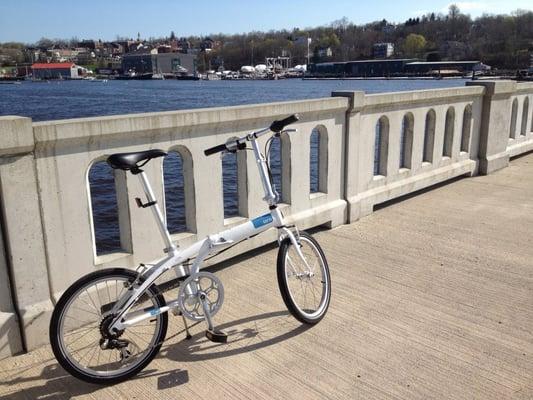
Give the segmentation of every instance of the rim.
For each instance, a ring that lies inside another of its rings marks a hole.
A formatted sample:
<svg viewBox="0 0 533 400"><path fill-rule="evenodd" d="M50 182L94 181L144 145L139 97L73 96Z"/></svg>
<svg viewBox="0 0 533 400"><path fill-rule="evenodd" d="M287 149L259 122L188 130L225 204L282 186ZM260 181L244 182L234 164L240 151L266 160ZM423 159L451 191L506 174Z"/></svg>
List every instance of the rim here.
<svg viewBox="0 0 533 400"><path fill-rule="evenodd" d="M326 268L326 263L325 259L315 244L308 238L300 236L301 249L309 267L308 269L302 261L291 243L288 247L285 257L284 270L287 288L291 299L294 305L301 314L310 319L315 319L322 315L327 306L329 294L329 277Z"/></svg>
<svg viewBox="0 0 533 400"><path fill-rule="evenodd" d="M64 357L74 368L87 375L101 377L112 377L133 369L143 362L151 349L157 345L156 341L161 329L161 314L150 320L145 320L134 326L129 327L120 334L119 338L129 342L127 348L131 353L131 357L125 361L121 360L121 351L117 349L110 349L102 350L100 346L101 333L100 326L107 310L125 291L124 283L129 282L131 278L123 275L114 275L100 278L87 283L72 295L63 309L59 321L59 347ZM131 311L151 306L157 306L157 301L154 295L147 290L140 300L132 306ZM104 305L104 313L101 312Z"/></svg>

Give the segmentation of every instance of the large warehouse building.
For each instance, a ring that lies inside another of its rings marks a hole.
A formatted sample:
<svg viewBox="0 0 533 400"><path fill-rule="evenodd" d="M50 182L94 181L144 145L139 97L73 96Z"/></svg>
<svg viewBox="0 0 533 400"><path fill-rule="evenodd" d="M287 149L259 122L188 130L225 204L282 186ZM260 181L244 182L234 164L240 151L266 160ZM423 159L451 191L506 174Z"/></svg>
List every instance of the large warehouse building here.
<svg viewBox="0 0 533 400"><path fill-rule="evenodd" d="M133 72L139 73L168 74L177 74L195 75L197 70L196 60L196 56L192 54L176 53L161 53L157 54L143 53L124 54L122 61L122 68L124 73Z"/></svg>
<svg viewBox="0 0 533 400"><path fill-rule="evenodd" d="M63 63L37 63L32 65L33 77L35 79L77 79L83 77L83 68L78 66L73 63L67 62Z"/></svg>
<svg viewBox="0 0 533 400"><path fill-rule="evenodd" d="M368 60L310 64L308 76L319 78L325 78L329 77L336 78L351 77L360 78L397 77L410 76L459 75L465 75L473 71L490 68L479 61L451 61L429 62L418 61L417 59L389 59L385 60Z"/></svg>

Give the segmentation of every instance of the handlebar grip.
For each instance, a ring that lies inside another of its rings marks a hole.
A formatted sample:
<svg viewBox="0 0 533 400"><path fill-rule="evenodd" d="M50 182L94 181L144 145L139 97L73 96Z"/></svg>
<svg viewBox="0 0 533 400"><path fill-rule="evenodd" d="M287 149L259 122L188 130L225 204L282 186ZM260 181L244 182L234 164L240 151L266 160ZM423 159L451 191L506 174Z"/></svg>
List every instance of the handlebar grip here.
<svg viewBox="0 0 533 400"><path fill-rule="evenodd" d="M207 156L221 152L227 149L226 144L221 144L207 149L203 152Z"/></svg>
<svg viewBox="0 0 533 400"><path fill-rule="evenodd" d="M299 118L298 114L294 114L284 119L275 121L271 124L270 129L274 132L279 132L281 131L288 125L298 121L300 119Z"/></svg>

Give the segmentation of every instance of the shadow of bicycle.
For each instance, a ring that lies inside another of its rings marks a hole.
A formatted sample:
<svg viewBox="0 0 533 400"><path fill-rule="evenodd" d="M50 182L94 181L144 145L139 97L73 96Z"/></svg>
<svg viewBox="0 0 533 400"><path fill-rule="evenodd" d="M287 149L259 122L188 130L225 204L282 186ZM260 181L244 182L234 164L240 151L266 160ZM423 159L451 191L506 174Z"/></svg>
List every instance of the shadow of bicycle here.
<svg viewBox="0 0 533 400"><path fill-rule="evenodd" d="M312 327L308 325L301 325L286 311L278 311L248 317L218 325L217 328L225 331L228 335L228 344L219 344L210 342L205 336L205 331L194 333L191 339L184 339L177 343L165 345L160 352L159 357L165 357L176 362L193 362L228 357L253 351L280 343L302 333Z"/></svg>
<svg viewBox="0 0 533 400"><path fill-rule="evenodd" d="M271 346L296 336L306 331L311 326L301 325L292 318L287 311L278 311L251 316L219 325L218 328L225 330L228 334L228 344L216 344L209 341L205 336L205 331L195 332L190 340L184 339L177 343L164 345L158 356L159 359L167 358L172 361L191 362L227 357L253 351L264 347ZM35 364L23 367L17 370L9 371L8 378L0 381L0 392L6 389L7 395L0 394L0 400L37 399L68 399L101 391L105 391L106 386L95 385L86 383L75 378L70 375L52 359L40 361L39 365L46 364L39 373L31 375L30 371L38 367ZM181 369L161 372L149 367L125 383L144 379L157 378L157 390L163 390L180 386L189 383L189 374L187 370ZM16 385L20 385L24 388L17 391L8 390ZM179 332L167 339L167 343L184 332ZM203 324L195 324L194 329L203 328ZM32 382L40 383L32 386Z"/></svg>
<svg viewBox="0 0 533 400"><path fill-rule="evenodd" d="M0 391L2 391L2 387L8 389L18 384L29 383L37 381L45 381L42 384L33 386L25 387L17 391L9 391L9 393L4 395L0 395L0 400L37 399L70 399L79 396L92 394L96 392L105 390L106 386L90 384L79 380L71 376L57 364L47 365L41 370L41 374L21 377L24 372L34 367L25 368L15 372L12 379L4 380L0 383ZM127 382L143 379L157 377L157 389L162 390L176 387L185 384L189 381L188 371L179 369L171 371L159 372L154 369L146 369Z"/></svg>

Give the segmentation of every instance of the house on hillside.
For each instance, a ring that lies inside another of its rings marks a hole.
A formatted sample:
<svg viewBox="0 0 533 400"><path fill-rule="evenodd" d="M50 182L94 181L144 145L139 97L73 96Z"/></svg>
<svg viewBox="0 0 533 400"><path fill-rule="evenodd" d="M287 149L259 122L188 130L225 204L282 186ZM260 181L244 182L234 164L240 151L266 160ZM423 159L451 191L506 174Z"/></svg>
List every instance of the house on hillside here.
<svg viewBox="0 0 533 400"><path fill-rule="evenodd" d="M394 44L392 43L375 43L373 46L373 57L376 59L386 59L392 57L394 54Z"/></svg>
<svg viewBox="0 0 533 400"><path fill-rule="evenodd" d="M333 55L333 53L331 47L319 47L317 50L318 57L322 58L326 58L334 56Z"/></svg>

